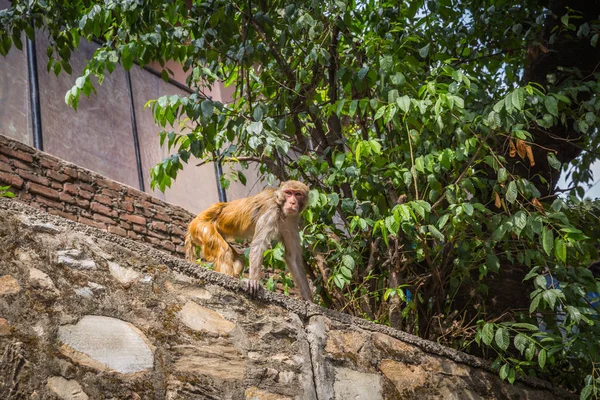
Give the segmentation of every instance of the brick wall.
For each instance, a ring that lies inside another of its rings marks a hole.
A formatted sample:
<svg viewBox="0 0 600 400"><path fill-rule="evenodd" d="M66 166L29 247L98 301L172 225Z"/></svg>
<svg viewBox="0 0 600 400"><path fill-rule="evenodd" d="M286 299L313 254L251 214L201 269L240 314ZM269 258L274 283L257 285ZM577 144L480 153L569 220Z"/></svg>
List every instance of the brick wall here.
<svg viewBox="0 0 600 400"><path fill-rule="evenodd" d="M150 244L157 248L179 255L183 255L183 238L189 222L194 217L191 213L180 207L172 205L138 190L62 160L1 135L0 136L0 186L9 185L19 200L53 214L119 235Z"/></svg>

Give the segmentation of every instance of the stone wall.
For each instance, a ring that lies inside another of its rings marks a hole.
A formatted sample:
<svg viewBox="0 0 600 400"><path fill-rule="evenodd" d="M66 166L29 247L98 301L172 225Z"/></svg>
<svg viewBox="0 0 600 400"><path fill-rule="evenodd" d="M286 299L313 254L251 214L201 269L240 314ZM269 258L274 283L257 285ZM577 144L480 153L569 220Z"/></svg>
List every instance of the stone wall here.
<svg viewBox="0 0 600 400"><path fill-rule="evenodd" d="M183 254L183 237L188 224L194 216L182 208L169 204L138 190L62 160L4 136L0 135L0 186L9 184L19 200L53 214L110 232L123 237L150 244L154 247L176 254ZM215 185L211 180L210 185Z"/></svg>
<svg viewBox="0 0 600 400"><path fill-rule="evenodd" d="M269 292L263 292L254 301L244 293L238 280L204 269L126 238L51 215L13 200L0 199L0 399L335 399L559 399L571 397L542 381L522 380L513 385L500 381L484 361L398 331ZM31 165L36 159L30 152L20 153L14 148L10 158ZM29 195L35 179L19 185ZM90 208L100 186L97 182L90 200ZM64 181L57 192L64 193Z"/></svg>

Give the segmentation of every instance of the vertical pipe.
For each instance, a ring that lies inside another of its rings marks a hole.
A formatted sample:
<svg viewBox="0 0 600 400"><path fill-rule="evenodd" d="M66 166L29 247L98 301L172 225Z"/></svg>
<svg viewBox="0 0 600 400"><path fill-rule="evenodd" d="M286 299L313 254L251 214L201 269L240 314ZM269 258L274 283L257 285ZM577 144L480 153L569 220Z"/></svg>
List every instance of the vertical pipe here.
<svg viewBox="0 0 600 400"><path fill-rule="evenodd" d="M35 41L27 38L26 43L29 92L33 134L33 144L36 149L43 151L42 123L41 118L41 112L38 75L37 70L37 59ZM33 27L33 22L30 23Z"/></svg>
<svg viewBox="0 0 600 400"><path fill-rule="evenodd" d="M130 104L130 109L132 129L132 133L134 142L134 149L135 153L137 170L138 174L139 188L141 191L145 191L145 187L143 173L143 169L141 157L139 139L137 127L137 123L134 105L134 100L132 87L130 73L129 71L125 71L126 80L128 89L129 100Z"/></svg>
<svg viewBox="0 0 600 400"><path fill-rule="evenodd" d="M214 162L216 176L216 180L219 199L220 202L226 202L227 200L226 192L221 183L220 179L223 174L222 165L219 158L220 154L220 153L217 149L216 153L216 157L215 157L217 161Z"/></svg>

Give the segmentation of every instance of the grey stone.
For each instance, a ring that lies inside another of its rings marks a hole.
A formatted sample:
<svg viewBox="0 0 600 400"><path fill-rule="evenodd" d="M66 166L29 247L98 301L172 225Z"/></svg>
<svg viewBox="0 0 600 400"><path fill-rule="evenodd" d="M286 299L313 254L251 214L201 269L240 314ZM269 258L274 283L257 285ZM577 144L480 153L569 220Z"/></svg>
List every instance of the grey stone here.
<svg viewBox="0 0 600 400"><path fill-rule="evenodd" d="M334 387L335 399L372 400L381 399L382 395L381 376L376 373L366 373L355 371L347 368L339 367L335 369L335 378Z"/></svg>
<svg viewBox="0 0 600 400"><path fill-rule="evenodd" d="M58 256L58 264L64 265L74 269L87 270L97 269L96 263L91 259L84 259L83 254L80 250L76 249L69 249L67 250L62 250L57 252Z"/></svg>
<svg viewBox="0 0 600 400"><path fill-rule="evenodd" d="M73 380L69 380L64 378L60 376L53 376L48 379L47 384L47 388L57 395L60 399L67 400L86 400L90 397L83 391L83 389L77 381Z"/></svg>
<svg viewBox="0 0 600 400"><path fill-rule="evenodd" d="M153 350L144 334L133 325L118 319L108 317L87 315L76 324L59 327L58 334L59 341L63 344L60 348L61 352L77 363L101 370L112 370L122 373L131 373L153 369Z"/></svg>
<svg viewBox="0 0 600 400"><path fill-rule="evenodd" d="M92 298L94 295L92 289L86 286L87 287L83 287L75 288L74 290L76 294L82 297L87 298Z"/></svg>
<svg viewBox="0 0 600 400"><path fill-rule="evenodd" d="M221 334L226 335L230 333L235 326L235 324L224 319L221 315L216 312L201 306L191 301L188 301L179 312L178 315L181 321L190 328L197 331L204 331L216 334Z"/></svg>
<svg viewBox="0 0 600 400"><path fill-rule="evenodd" d="M134 282L139 280L142 276L142 274L138 272L131 268L123 267L116 263L112 262L108 262L108 267L111 274L115 279L125 286L129 286Z"/></svg>
<svg viewBox="0 0 600 400"><path fill-rule="evenodd" d="M36 268L29 268L29 281L32 287L44 289L49 291L53 293L57 293L58 291L54 283L50 277L44 272Z"/></svg>

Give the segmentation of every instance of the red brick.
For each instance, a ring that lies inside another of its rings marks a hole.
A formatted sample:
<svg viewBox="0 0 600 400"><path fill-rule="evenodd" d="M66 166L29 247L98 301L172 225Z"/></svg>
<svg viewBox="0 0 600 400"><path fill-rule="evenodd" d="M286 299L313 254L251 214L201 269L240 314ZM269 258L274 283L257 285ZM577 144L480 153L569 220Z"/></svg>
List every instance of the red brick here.
<svg viewBox="0 0 600 400"><path fill-rule="evenodd" d="M66 212L54 209L48 209L48 213L50 214L57 215L62 217L73 221L77 221L77 216Z"/></svg>
<svg viewBox="0 0 600 400"><path fill-rule="evenodd" d="M21 169L27 171L34 171L34 168L32 164L22 162L14 159L10 161L10 164L15 168Z"/></svg>
<svg viewBox="0 0 600 400"><path fill-rule="evenodd" d="M42 205L50 207L56 209L61 210L65 207L62 203L52 200L46 198L41 196L36 196L36 197L33 202L36 202Z"/></svg>
<svg viewBox="0 0 600 400"><path fill-rule="evenodd" d="M140 206L146 209L154 209L154 205L149 201L146 201L146 200L139 203L138 206Z"/></svg>
<svg viewBox="0 0 600 400"><path fill-rule="evenodd" d="M54 188L55 189L62 189L62 184L61 184L57 182L52 181L51 183L50 181L50 187Z"/></svg>
<svg viewBox="0 0 600 400"><path fill-rule="evenodd" d="M171 236L171 242L182 245L184 244L184 236Z"/></svg>
<svg viewBox="0 0 600 400"><path fill-rule="evenodd" d="M109 226L108 228L108 232L119 235L120 236L126 237L127 235L127 231L120 227L116 226Z"/></svg>
<svg viewBox="0 0 600 400"><path fill-rule="evenodd" d="M76 203L76 199L72 196L65 192L61 192L60 194L59 192L59 198L61 201L69 203L74 204Z"/></svg>
<svg viewBox="0 0 600 400"><path fill-rule="evenodd" d="M167 235L149 230L148 229L147 235L150 236L165 240L169 240L169 238Z"/></svg>
<svg viewBox="0 0 600 400"><path fill-rule="evenodd" d="M19 142L13 142L13 148L14 146L15 150L22 151L28 153L34 154L36 151L35 149L29 146Z"/></svg>
<svg viewBox="0 0 600 400"><path fill-rule="evenodd" d="M17 170L17 174L26 180L27 180L38 183L41 185L45 186L49 186L50 181L45 177L40 176L23 170Z"/></svg>
<svg viewBox="0 0 600 400"><path fill-rule="evenodd" d="M79 192L79 196L87 200L91 200L93 196L93 193L80 189Z"/></svg>
<svg viewBox="0 0 600 400"><path fill-rule="evenodd" d="M146 218L143 217L138 215L130 214L125 214L121 216L121 219L123 219L127 221L132 222L139 225L145 225L146 223Z"/></svg>
<svg viewBox="0 0 600 400"><path fill-rule="evenodd" d="M49 157L41 157L39 161L41 166L45 168L56 169L58 169L58 163L56 160L48 158Z"/></svg>
<svg viewBox="0 0 600 400"><path fill-rule="evenodd" d="M3 146L0 146L0 152L10 157L19 159L30 163L33 162L33 157L31 154L18 150L16 150L5 145L1 145Z"/></svg>
<svg viewBox="0 0 600 400"><path fill-rule="evenodd" d="M31 203L32 200L34 196L29 193L24 192L20 192L18 197L19 197L20 200L29 203Z"/></svg>
<svg viewBox="0 0 600 400"><path fill-rule="evenodd" d="M172 219L168 216L164 214L160 213L155 213L153 217L156 219L166 222L170 222L171 220Z"/></svg>
<svg viewBox="0 0 600 400"><path fill-rule="evenodd" d="M185 229L177 225L173 224L171 226L171 232L176 235L181 236L185 235L186 231L187 233L187 228L185 228Z"/></svg>
<svg viewBox="0 0 600 400"><path fill-rule="evenodd" d="M154 237L146 236L144 237L144 241L149 243L158 245L159 244L163 241L162 240Z"/></svg>
<svg viewBox="0 0 600 400"><path fill-rule="evenodd" d="M135 213L137 214L141 214L147 217L152 217L153 215L154 214L150 210L140 206L139 204L136 204L134 205L135 209Z"/></svg>
<svg viewBox="0 0 600 400"><path fill-rule="evenodd" d="M128 222L124 221L120 221L119 225L123 228L127 230L131 230L132 228L132 224Z"/></svg>
<svg viewBox="0 0 600 400"><path fill-rule="evenodd" d="M95 190L94 186L83 183L81 183L78 185L81 190L84 190L93 193L95 193L96 189Z"/></svg>
<svg viewBox="0 0 600 400"><path fill-rule="evenodd" d="M146 227L145 226L135 225L134 223L133 228L133 230L136 232L145 234L147 231Z"/></svg>
<svg viewBox="0 0 600 400"><path fill-rule="evenodd" d="M120 203L120 207L124 210L128 212L133 212L134 210L133 203L132 203L128 201L121 201Z"/></svg>
<svg viewBox="0 0 600 400"><path fill-rule="evenodd" d="M77 179L78 177L78 173L77 169L70 166L66 166L63 168L63 172L70 177L74 179Z"/></svg>
<svg viewBox="0 0 600 400"><path fill-rule="evenodd" d="M70 179L69 176L66 175L62 173L51 170L49 170L48 172L47 170L46 176L59 182L64 182Z"/></svg>
<svg viewBox="0 0 600 400"><path fill-rule="evenodd" d="M98 221L94 221L94 220L79 216L78 221L86 225L101 229L106 230L106 226L105 224Z"/></svg>
<svg viewBox="0 0 600 400"><path fill-rule="evenodd" d="M93 202L90 206L90 209L95 212L108 216L115 217L117 217L118 213L114 210L102 204Z"/></svg>
<svg viewBox="0 0 600 400"><path fill-rule="evenodd" d="M57 190L41 185L36 184L36 183L31 182L28 184L29 190L30 192L44 196L53 199L59 199L59 193Z"/></svg>
<svg viewBox="0 0 600 400"><path fill-rule="evenodd" d="M161 247L170 251L170 252L174 252L175 250L175 245L172 243L167 241L162 243L161 242L160 247Z"/></svg>
<svg viewBox="0 0 600 400"><path fill-rule="evenodd" d="M132 231L128 231L127 233L127 237L134 239L139 239L139 236L135 233Z"/></svg>
<svg viewBox="0 0 600 400"><path fill-rule="evenodd" d="M7 161L6 163L4 162L0 159L0 169L1 171L12 172L13 170L13 169L9 163Z"/></svg>
<svg viewBox="0 0 600 400"><path fill-rule="evenodd" d="M78 194L78 188L75 184L69 183L65 183L63 186L64 191L71 194L76 195Z"/></svg>
<svg viewBox="0 0 600 400"><path fill-rule="evenodd" d="M102 189L101 194L105 195L114 199L116 199L120 198L120 193L114 190L108 189Z"/></svg>
<svg viewBox="0 0 600 400"><path fill-rule="evenodd" d="M81 181L91 183L93 182L93 178L90 172L84 171L78 171L78 179Z"/></svg>
<svg viewBox="0 0 600 400"><path fill-rule="evenodd" d="M93 214L93 219L99 221L103 222L109 225L117 225L117 222L114 220L110 218L97 213L95 214Z"/></svg>
<svg viewBox="0 0 600 400"><path fill-rule="evenodd" d="M116 191L120 191L123 189L123 185L115 181L109 179L103 178L97 180L97 184L100 186Z"/></svg>
<svg viewBox="0 0 600 400"><path fill-rule="evenodd" d="M89 207L90 203L90 201L84 199L76 198L76 205L84 209Z"/></svg>
<svg viewBox="0 0 600 400"><path fill-rule="evenodd" d="M96 201L103 204L111 206L112 204L112 199L109 197L103 195L99 195L97 193L94 197L94 201Z"/></svg>
<svg viewBox="0 0 600 400"><path fill-rule="evenodd" d="M24 182L22 178L16 175L2 172L0 172L0 181L13 187L20 188L22 187Z"/></svg>
<svg viewBox="0 0 600 400"><path fill-rule="evenodd" d="M185 247L180 246L176 246L176 252L182 255L186 254L185 253Z"/></svg>
<svg viewBox="0 0 600 400"><path fill-rule="evenodd" d="M151 226L151 229L162 232L167 232L169 231L167 225L161 222L153 221L150 226Z"/></svg>

